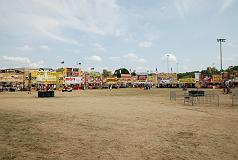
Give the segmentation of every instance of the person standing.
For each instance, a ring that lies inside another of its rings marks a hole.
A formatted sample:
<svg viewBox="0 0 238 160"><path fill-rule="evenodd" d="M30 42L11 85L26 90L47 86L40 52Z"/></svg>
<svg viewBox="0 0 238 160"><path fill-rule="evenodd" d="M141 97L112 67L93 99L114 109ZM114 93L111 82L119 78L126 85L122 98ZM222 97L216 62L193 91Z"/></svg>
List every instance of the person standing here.
<svg viewBox="0 0 238 160"><path fill-rule="evenodd" d="M32 88L30 84L28 90L28 94L32 94L31 93Z"/></svg>

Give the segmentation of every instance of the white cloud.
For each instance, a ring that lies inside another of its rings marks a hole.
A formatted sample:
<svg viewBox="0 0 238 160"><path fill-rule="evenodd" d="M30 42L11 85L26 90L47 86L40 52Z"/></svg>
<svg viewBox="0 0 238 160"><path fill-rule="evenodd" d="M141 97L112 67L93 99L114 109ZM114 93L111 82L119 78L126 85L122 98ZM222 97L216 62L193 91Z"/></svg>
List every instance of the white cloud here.
<svg viewBox="0 0 238 160"><path fill-rule="evenodd" d="M24 2L26 1L16 0L14 1L0 1L0 28L9 31L30 33L34 35L43 36L62 42L72 44L78 44L77 39L65 34L65 31L68 31L72 29L87 33L91 33L99 35L109 35L107 34L118 36L123 30L121 26L123 22L122 13L120 8L116 0L56 0L52 1L44 0L35 0Z"/></svg>
<svg viewBox="0 0 238 160"><path fill-rule="evenodd" d="M36 62L32 62L28 57L19 57L15 56L17 57L6 56L2 56L3 63L6 65L9 65L11 67L31 67L36 68L41 67L44 63L44 61L42 60Z"/></svg>
<svg viewBox="0 0 238 160"><path fill-rule="evenodd" d="M194 0L174 0L174 4L177 11L179 15L183 18L187 15L190 10L191 7L193 6Z"/></svg>
<svg viewBox="0 0 238 160"><path fill-rule="evenodd" d="M30 63L30 59L26 57L15 57L3 56L2 58L7 61L14 63L21 64L29 64Z"/></svg>
<svg viewBox="0 0 238 160"><path fill-rule="evenodd" d="M185 19L185 17L191 14L192 13L198 12L196 13L200 14L204 9L205 8L209 7L208 5L208 1L206 0L174 0L174 4L175 8L180 16L181 18Z"/></svg>
<svg viewBox="0 0 238 160"><path fill-rule="evenodd" d="M35 62L29 64L29 67L35 68L39 68L42 67L43 63L44 65L44 61L42 60Z"/></svg>
<svg viewBox="0 0 238 160"><path fill-rule="evenodd" d="M80 50L73 50L74 53L80 53Z"/></svg>
<svg viewBox="0 0 238 160"><path fill-rule="evenodd" d="M145 72L146 70L146 69L140 66L138 67L136 67L136 72Z"/></svg>
<svg viewBox="0 0 238 160"><path fill-rule="evenodd" d="M46 50L50 49L49 48L49 46L47 45L41 45L40 48Z"/></svg>
<svg viewBox="0 0 238 160"><path fill-rule="evenodd" d="M135 53L129 53L122 56L126 61L132 62L143 63L144 63L147 61L143 58L138 57Z"/></svg>
<svg viewBox="0 0 238 160"><path fill-rule="evenodd" d="M97 43L95 43L94 46L94 48L95 46L94 51L105 51L106 50L101 44Z"/></svg>
<svg viewBox="0 0 238 160"><path fill-rule="evenodd" d="M163 12L168 8L166 6L163 6L158 9L161 9L159 10Z"/></svg>
<svg viewBox="0 0 238 160"><path fill-rule="evenodd" d="M222 0L216 1L209 3L208 2L207 0L174 0L174 4L175 8L180 16L181 17L184 19L186 19L184 18L193 12L197 12L195 11L198 10L200 11L197 13L202 13L200 12L204 10L202 9L209 7L208 3L209 4L214 3L217 3L221 5L221 7L220 11L222 12L226 10L228 8L233 4L234 4L236 0Z"/></svg>
<svg viewBox="0 0 238 160"><path fill-rule="evenodd" d="M33 50L33 48L32 48L28 45L23 45L25 46L17 47L17 50L24 52L28 52Z"/></svg>
<svg viewBox="0 0 238 160"><path fill-rule="evenodd" d="M221 9L223 12L225 10L232 5L235 1L236 0L223 0L222 6Z"/></svg>
<svg viewBox="0 0 238 160"><path fill-rule="evenodd" d="M93 56L87 57L86 56L85 60L97 61L98 62L102 61L102 58L100 56L94 55Z"/></svg>
<svg viewBox="0 0 238 160"><path fill-rule="evenodd" d="M112 56L114 57L109 57L109 60L114 61L120 61L121 59L121 57L117 56Z"/></svg>
<svg viewBox="0 0 238 160"><path fill-rule="evenodd" d="M171 62L177 62L177 59L175 55L173 54L165 54L162 58L163 60L167 60L167 59Z"/></svg>
<svg viewBox="0 0 238 160"><path fill-rule="evenodd" d="M142 41L144 42L140 42L138 45L139 47L144 48L148 48L152 47L152 42L148 41Z"/></svg>
<svg viewBox="0 0 238 160"><path fill-rule="evenodd" d="M229 57L225 57L224 55L222 59L224 64L222 65L227 65L225 64L230 65L237 65L238 63L238 54L233 54L229 55ZM218 63L219 62L220 64L220 56L217 56L216 58Z"/></svg>
<svg viewBox="0 0 238 160"><path fill-rule="evenodd" d="M180 72L186 72L191 71L191 67L186 66L188 65L183 65L181 66L180 67L179 73Z"/></svg>

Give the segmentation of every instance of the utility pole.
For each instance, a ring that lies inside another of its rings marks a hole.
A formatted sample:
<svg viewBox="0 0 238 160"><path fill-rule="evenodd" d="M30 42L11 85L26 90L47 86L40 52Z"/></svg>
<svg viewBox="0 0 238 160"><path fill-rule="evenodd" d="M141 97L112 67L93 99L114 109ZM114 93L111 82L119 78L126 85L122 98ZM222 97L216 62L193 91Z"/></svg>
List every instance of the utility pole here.
<svg viewBox="0 0 238 160"><path fill-rule="evenodd" d="M220 69L221 73L223 70L222 57L222 43L223 43L227 40L225 39L217 39L217 41L220 45Z"/></svg>

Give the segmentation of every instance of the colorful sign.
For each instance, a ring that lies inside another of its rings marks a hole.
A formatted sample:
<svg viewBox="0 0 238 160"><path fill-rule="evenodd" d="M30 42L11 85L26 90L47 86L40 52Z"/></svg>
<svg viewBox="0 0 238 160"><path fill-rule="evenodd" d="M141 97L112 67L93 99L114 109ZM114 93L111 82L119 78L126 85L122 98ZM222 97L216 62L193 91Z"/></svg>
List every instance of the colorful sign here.
<svg viewBox="0 0 238 160"><path fill-rule="evenodd" d="M122 82L131 82L132 78L130 74L121 74L121 78L118 79Z"/></svg>
<svg viewBox="0 0 238 160"><path fill-rule="evenodd" d="M137 78L138 76L138 81L141 82L146 82L147 80L147 75L138 75Z"/></svg>
<svg viewBox="0 0 238 160"><path fill-rule="evenodd" d="M175 73L160 73L158 74L158 78L159 82L161 80L169 80L173 83L177 83L177 74Z"/></svg>
<svg viewBox="0 0 238 160"><path fill-rule="evenodd" d="M195 78L183 78L179 79L179 82L182 83L196 83Z"/></svg>
<svg viewBox="0 0 238 160"><path fill-rule="evenodd" d="M55 72L42 71L38 71L40 72L37 72L36 80L41 82L50 81L55 81L53 82L57 81L57 73Z"/></svg>
<svg viewBox="0 0 238 160"><path fill-rule="evenodd" d="M81 69L79 68L64 68L64 72L63 73L65 77L78 77L82 75Z"/></svg>
<svg viewBox="0 0 238 160"><path fill-rule="evenodd" d="M0 73L0 82L11 82L15 83L19 82L23 83L23 74L9 73Z"/></svg>
<svg viewBox="0 0 238 160"><path fill-rule="evenodd" d="M63 77L62 79L62 73L54 71L32 71L31 74L32 79L32 83L45 83L58 84L61 80L62 82Z"/></svg>
<svg viewBox="0 0 238 160"><path fill-rule="evenodd" d="M102 82L102 78L100 73L99 72L91 71L90 73L89 71L88 82L91 83L101 83Z"/></svg>
<svg viewBox="0 0 238 160"><path fill-rule="evenodd" d="M117 78L106 78L106 83L109 84L117 84L117 80L118 82Z"/></svg>
<svg viewBox="0 0 238 160"><path fill-rule="evenodd" d="M218 82L216 83L222 82L222 76L220 75L212 75L212 79L211 82Z"/></svg>
<svg viewBox="0 0 238 160"><path fill-rule="evenodd" d="M201 80L201 73L195 73L195 81L198 82Z"/></svg>
<svg viewBox="0 0 238 160"><path fill-rule="evenodd" d="M72 76L74 77L78 77L79 76L79 72L72 72Z"/></svg>
<svg viewBox="0 0 238 160"><path fill-rule="evenodd" d="M84 81L82 81L82 77L65 77L64 79L64 83L67 84L80 84Z"/></svg>

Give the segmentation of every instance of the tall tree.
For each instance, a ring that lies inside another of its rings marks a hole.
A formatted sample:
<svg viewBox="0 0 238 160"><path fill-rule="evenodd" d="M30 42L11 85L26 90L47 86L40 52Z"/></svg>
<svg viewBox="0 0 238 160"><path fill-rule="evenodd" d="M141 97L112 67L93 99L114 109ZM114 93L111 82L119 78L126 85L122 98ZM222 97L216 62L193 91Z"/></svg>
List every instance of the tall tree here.
<svg viewBox="0 0 238 160"><path fill-rule="evenodd" d="M108 77L112 76L112 72L105 69L103 69L102 77L103 76L104 77Z"/></svg>
<svg viewBox="0 0 238 160"><path fill-rule="evenodd" d="M121 74L130 74L128 70L125 68L122 68L115 70L114 75L118 77L116 78L121 78Z"/></svg>
<svg viewBox="0 0 238 160"><path fill-rule="evenodd" d="M59 72L63 72L64 70L64 68L57 68L56 71Z"/></svg>

